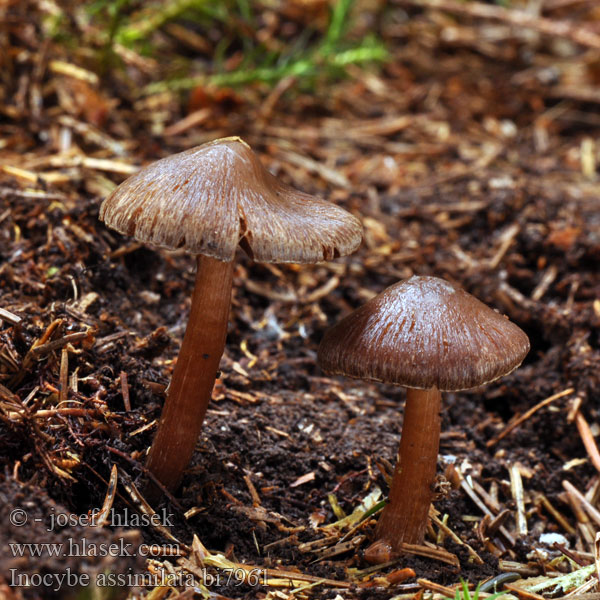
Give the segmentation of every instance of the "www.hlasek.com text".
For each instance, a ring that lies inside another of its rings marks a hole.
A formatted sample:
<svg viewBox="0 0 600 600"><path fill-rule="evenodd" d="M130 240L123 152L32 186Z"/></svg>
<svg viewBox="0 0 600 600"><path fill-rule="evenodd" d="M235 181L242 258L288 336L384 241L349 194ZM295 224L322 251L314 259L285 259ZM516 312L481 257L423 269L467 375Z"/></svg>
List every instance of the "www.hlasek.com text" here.
<svg viewBox="0 0 600 600"><path fill-rule="evenodd" d="M179 546L175 544L152 545L144 544L135 545L122 538L112 542L96 542L83 538L75 539L70 538L67 542L43 543L23 543L11 542L7 545L13 557L41 557L45 556L54 557L129 557L138 556L149 557L160 556L165 554L174 555L179 555Z"/></svg>

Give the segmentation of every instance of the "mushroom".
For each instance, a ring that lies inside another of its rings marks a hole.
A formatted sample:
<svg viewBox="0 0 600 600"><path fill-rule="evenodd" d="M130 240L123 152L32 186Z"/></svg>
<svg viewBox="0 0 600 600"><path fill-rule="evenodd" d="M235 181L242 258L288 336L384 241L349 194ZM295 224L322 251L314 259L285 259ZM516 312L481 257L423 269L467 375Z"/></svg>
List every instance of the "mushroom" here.
<svg viewBox="0 0 600 600"><path fill-rule="evenodd" d="M427 276L414 276L391 286L343 319L325 333L318 351L318 363L326 373L397 384L407 387L407 393L398 463L392 480L388 503L380 516L376 530L376 541L367 550L365 556L370 563L384 562L401 551L403 543L417 544L423 541L435 478L439 445L441 392L465 390L491 382L517 368L529 351L529 339L519 327L459 287L443 279Z"/></svg>
<svg viewBox="0 0 600 600"><path fill-rule="evenodd" d="M189 319L157 431L149 453L147 468L169 491L174 491L191 459L209 402L225 343L231 295L234 256L239 243L251 258L259 262L313 263L349 254L359 246L362 239L362 226L355 217L337 206L296 190L278 181L263 165L248 145L237 136L213 141L155 162L124 181L101 205L100 217L109 227L143 242L169 249L183 248L186 252L197 256L197 271ZM148 498L157 498L158 488L150 484L146 491Z"/></svg>

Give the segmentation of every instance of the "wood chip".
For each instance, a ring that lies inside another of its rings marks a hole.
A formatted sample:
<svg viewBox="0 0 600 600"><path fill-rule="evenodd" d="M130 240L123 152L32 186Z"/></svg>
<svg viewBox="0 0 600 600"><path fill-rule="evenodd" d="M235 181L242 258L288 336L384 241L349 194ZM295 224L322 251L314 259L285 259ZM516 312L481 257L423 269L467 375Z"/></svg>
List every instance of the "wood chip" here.
<svg viewBox="0 0 600 600"><path fill-rule="evenodd" d="M5 321L13 325L19 325L23 319L18 316L4 308L0 308L0 321Z"/></svg>

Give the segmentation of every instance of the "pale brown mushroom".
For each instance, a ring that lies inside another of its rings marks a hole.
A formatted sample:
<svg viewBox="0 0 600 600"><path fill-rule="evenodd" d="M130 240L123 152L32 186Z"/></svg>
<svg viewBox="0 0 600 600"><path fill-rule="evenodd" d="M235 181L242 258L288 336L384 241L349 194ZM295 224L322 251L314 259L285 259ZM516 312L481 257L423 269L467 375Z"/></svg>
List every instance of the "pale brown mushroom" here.
<svg viewBox="0 0 600 600"><path fill-rule="evenodd" d="M362 239L362 226L358 220L346 211L330 203L297 191L277 180L263 165L248 145L237 136L214 141L155 162L123 182L101 205L100 217L109 227L143 242L170 249L182 248L188 253L197 255L197 274L188 324L156 435L149 453L147 468L170 492L176 488L191 458L204 418L225 344L232 285L233 261L238 243L255 260L261 262L315 263L351 253L359 246ZM156 487L148 487L147 494L157 497Z"/></svg>
<svg viewBox="0 0 600 600"><path fill-rule="evenodd" d="M353 312L327 331L319 347L318 362L324 372L402 385L408 388L400 447L400 459L397 464L390 491L389 500L379 519L376 532L377 540L367 551L366 558L372 562L382 562L400 551L403 543L422 543L433 492L439 445L441 391L465 390L491 382L518 367L529 350L529 339L519 327L456 285L439 278L414 276L390 287Z"/></svg>

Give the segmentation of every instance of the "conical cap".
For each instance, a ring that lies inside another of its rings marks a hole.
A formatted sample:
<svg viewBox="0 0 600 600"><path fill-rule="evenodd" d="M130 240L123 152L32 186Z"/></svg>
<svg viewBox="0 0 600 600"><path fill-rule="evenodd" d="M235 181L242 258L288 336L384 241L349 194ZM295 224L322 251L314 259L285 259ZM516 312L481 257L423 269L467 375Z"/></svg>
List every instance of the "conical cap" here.
<svg viewBox="0 0 600 600"><path fill-rule="evenodd" d="M182 248L193 254L202 254L224 261L232 261L238 243L257 261L311 263L349 254L359 246L362 239L362 226L354 216L333 204L294 190L278 181L263 165L248 145L239 138L223 138L155 162L124 181L103 203L100 210L100 218L111 228L144 242L171 249Z"/></svg>
<svg viewBox="0 0 600 600"><path fill-rule="evenodd" d="M347 316L326 332L318 350L318 364L328 373L399 384L408 387L422 389L438 388L443 391L468 389L490 382L510 372L520 364L530 349L528 337L519 327L459 287L437 277L414 276L390 287Z"/></svg>

